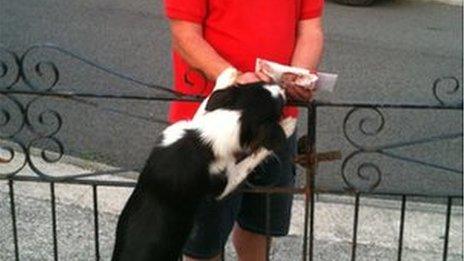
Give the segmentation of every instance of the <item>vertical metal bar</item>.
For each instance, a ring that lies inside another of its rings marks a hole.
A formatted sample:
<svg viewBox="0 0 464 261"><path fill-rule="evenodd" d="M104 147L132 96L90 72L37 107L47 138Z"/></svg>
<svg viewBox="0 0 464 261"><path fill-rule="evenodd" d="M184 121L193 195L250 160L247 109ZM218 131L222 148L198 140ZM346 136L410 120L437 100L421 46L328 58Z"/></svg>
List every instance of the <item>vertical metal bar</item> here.
<svg viewBox="0 0 464 261"><path fill-rule="evenodd" d="M15 256L15 260L18 261L19 259L19 250L18 241L17 228L16 213L15 208L14 193L14 189L13 180L9 179L8 182L9 186L10 206L11 216L12 220L13 234L14 250Z"/></svg>
<svg viewBox="0 0 464 261"><path fill-rule="evenodd" d="M59 260L58 259L58 243L56 229L56 207L55 188L55 184L54 182L50 182L50 191L52 210L52 221L53 241L53 256L55 261Z"/></svg>
<svg viewBox="0 0 464 261"><path fill-rule="evenodd" d="M306 180L305 203L304 226L303 251L303 255L302 260L304 261L308 260L313 261L314 228L314 187L315 181L314 177L316 173L317 163L315 160L316 150L316 115L317 117L316 110L317 108L314 102L309 102L307 109L307 133L308 137L307 142L308 142L307 147L308 148L307 155L308 161L306 172ZM308 236L309 238L309 245L308 242Z"/></svg>
<svg viewBox="0 0 464 261"><path fill-rule="evenodd" d="M304 223L304 228L303 247L303 254L302 259L303 261L307 261L308 259L308 232L309 224L308 226L309 218L309 205L310 203L308 193L305 193L305 204ZM305 182L307 182L306 186L308 186L308 180ZM310 257L310 260L312 260L312 257Z"/></svg>
<svg viewBox="0 0 464 261"><path fill-rule="evenodd" d="M311 261L313 260L314 240L314 203L315 205L314 198L314 178L312 175L310 185L310 191L309 195L310 201L310 218L309 222L310 227L309 236L309 260Z"/></svg>
<svg viewBox="0 0 464 261"><path fill-rule="evenodd" d="M308 196L305 195L305 206L304 221L304 225L303 244L303 253L302 260L304 261L308 260L308 228L309 210L309 203Z"/></svg>
<svg viewBox="0 0 464 261"><path fill-rule="evenodd" d="M406 197L407 196L403 195L402 196L401 212L400 221L399 233L398 250L398 255L397 260L400 261L401 261L402 255L403 242L404 228L405 215L406 203Z"/></svg>
<svg viewBox="0 0 464 261"><path fill-rule="evenodd" d="M268 193L266 193L266 213L265 217L266 219L265 223L266 229L266 261L269 261L270 259L271 240L270 235L270 194Z"/></svg>
<svg viewBox="0 0 464 261"><path fill-rule="evenodd" d="M56 205L55 190L55 186L54 182L50 182L51 203L52 217L52 224L53 240L54 260L56 261L58 260L58 256L57 237L56 218Z"/></svg>
<svg viewBox="0 0 464 261"><path fill-rule="evenodd" d="M95 185L92 185L93 191L93 207L94 213L93 211L94 217L94 230L95 248L95 259L98 261L100 260L99 243L99 229L98 210L98 202L97 185L93 184Z"/></svg>
<svg viewBox="0 0 464 261"><path fill-rule="evenodd" d="M448 250L449 232L450 222L452 203L452 198L448 196L447 205L446 217L445 230L444 246L443 251L443 261L446 261L447 259Z"/></svg>
<svg viewBox="0 0 464 261"><path fill-rule="evenodd" d="M356 260L356 256L357 238L358 222L359 204L359 200L360 196L359 193L356 193L355 202L354 218L353 231L352 248L352 252L351 259L352 261Z"/></svg>
<svg viewBox="0 0 464 261"><path fill-rule="evenodd" d="M225 247L223 247L221 254L220 260L223 261L225 261ZM180 260L182 261L182 259Z"/></svg>

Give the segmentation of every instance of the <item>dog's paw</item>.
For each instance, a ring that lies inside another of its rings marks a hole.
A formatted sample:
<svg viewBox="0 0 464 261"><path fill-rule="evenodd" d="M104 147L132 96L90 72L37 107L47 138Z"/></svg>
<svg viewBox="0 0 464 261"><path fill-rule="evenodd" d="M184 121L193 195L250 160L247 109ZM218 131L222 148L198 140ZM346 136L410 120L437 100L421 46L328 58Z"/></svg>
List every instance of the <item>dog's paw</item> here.
<svg viewBox="0 0 464 261"><path fill-rule="evenodd" d="M218 77L215 84L214 89L215 90L223 89L228 87L234 84L239 74L238 70L232 67L228 67L230 68L227 68L223 71L221 73Z"/></svg>

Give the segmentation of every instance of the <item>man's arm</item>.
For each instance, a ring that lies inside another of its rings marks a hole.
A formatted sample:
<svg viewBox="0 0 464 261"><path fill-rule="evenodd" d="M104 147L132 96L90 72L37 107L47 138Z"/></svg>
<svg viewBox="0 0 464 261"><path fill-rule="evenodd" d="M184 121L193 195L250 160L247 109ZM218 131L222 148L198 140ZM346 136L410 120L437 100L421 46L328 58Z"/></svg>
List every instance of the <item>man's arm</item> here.
<svg viewBox="0 0 464 261"><path fill-rule="evenodd" d="M231 65L216 52L213 48L203 37L202 26L199 24L181 20L171 20L170 24L172 36L173 47L186 61L189 65L201 71L211 80L215 80L220 73Z"/></svg>
<svg viewBox="0 0 464 261"><path fill-rule="evenodd" d="M317 69L321 59L323 50L324 38L322 24L322 18L320 17L299 21L298 26L296 44L290 65L308 69L312 72L317 71ZM311 99L312 95L312 91L295 86L287 89L287 91L292 98L305 101Z"/></svg>
<svg viewBox="0 0 464 261"><path fill-rule="evenodd" d="M322 55L324 40L323 30L322 25L322 17L315 18L299 21L298 25L297 34L297 38L295 47L291 63L292 66L300 67L308 69L311 71L316 71L321 59Z"/></svg>

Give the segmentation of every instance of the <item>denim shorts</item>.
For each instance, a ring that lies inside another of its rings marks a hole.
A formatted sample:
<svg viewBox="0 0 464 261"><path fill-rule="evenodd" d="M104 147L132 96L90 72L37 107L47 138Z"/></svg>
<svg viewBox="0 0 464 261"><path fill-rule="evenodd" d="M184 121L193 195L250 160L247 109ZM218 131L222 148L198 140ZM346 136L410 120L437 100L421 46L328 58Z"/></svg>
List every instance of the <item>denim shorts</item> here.
<svg viewBox="0 0 464 261"><path fill-rule="evenodd" d="M221 253L236 221L241 228L259 234L266 235L266 230L270 236L283 236L287 235L289 229L293 194L269 194L268 199L266 194L258 193L250 193L236 192L219 202L211 198L205 199L201 204L196 214L194 225L189 238L184 248L184 254L190 257L201 259L211 258ZM250 175L242 188L255 186L276 187L293 187L295 183L295 167L293 163L293 157L296 152L296 135L292 135L280 151L276 152L276 157L270 157L261 163ZM266 219L266 207L269 206L269 224Z"/></svg>

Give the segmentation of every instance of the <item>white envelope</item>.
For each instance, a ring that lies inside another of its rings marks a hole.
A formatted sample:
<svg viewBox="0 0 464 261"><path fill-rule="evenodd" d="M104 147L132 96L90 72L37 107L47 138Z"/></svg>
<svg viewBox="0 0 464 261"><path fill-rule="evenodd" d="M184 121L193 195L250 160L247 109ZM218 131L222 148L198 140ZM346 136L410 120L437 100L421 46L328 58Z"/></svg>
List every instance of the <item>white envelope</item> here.
<svg viewBox="0 0 464 261"><path fill-rule="evenodd" d="M266 60L257 57L255 65L255 71L260 71L264 73L271 78L274 82L279 82L281 78L284 73L293 73L302 77L297 80L297 84L303 86L311 86L315 81L316 85L316 89L323 91L333 92L337 79L338 75L329 73L324 73L320 72L316 74L312 74L309 70L302 68L289 66Z"/></svg>

